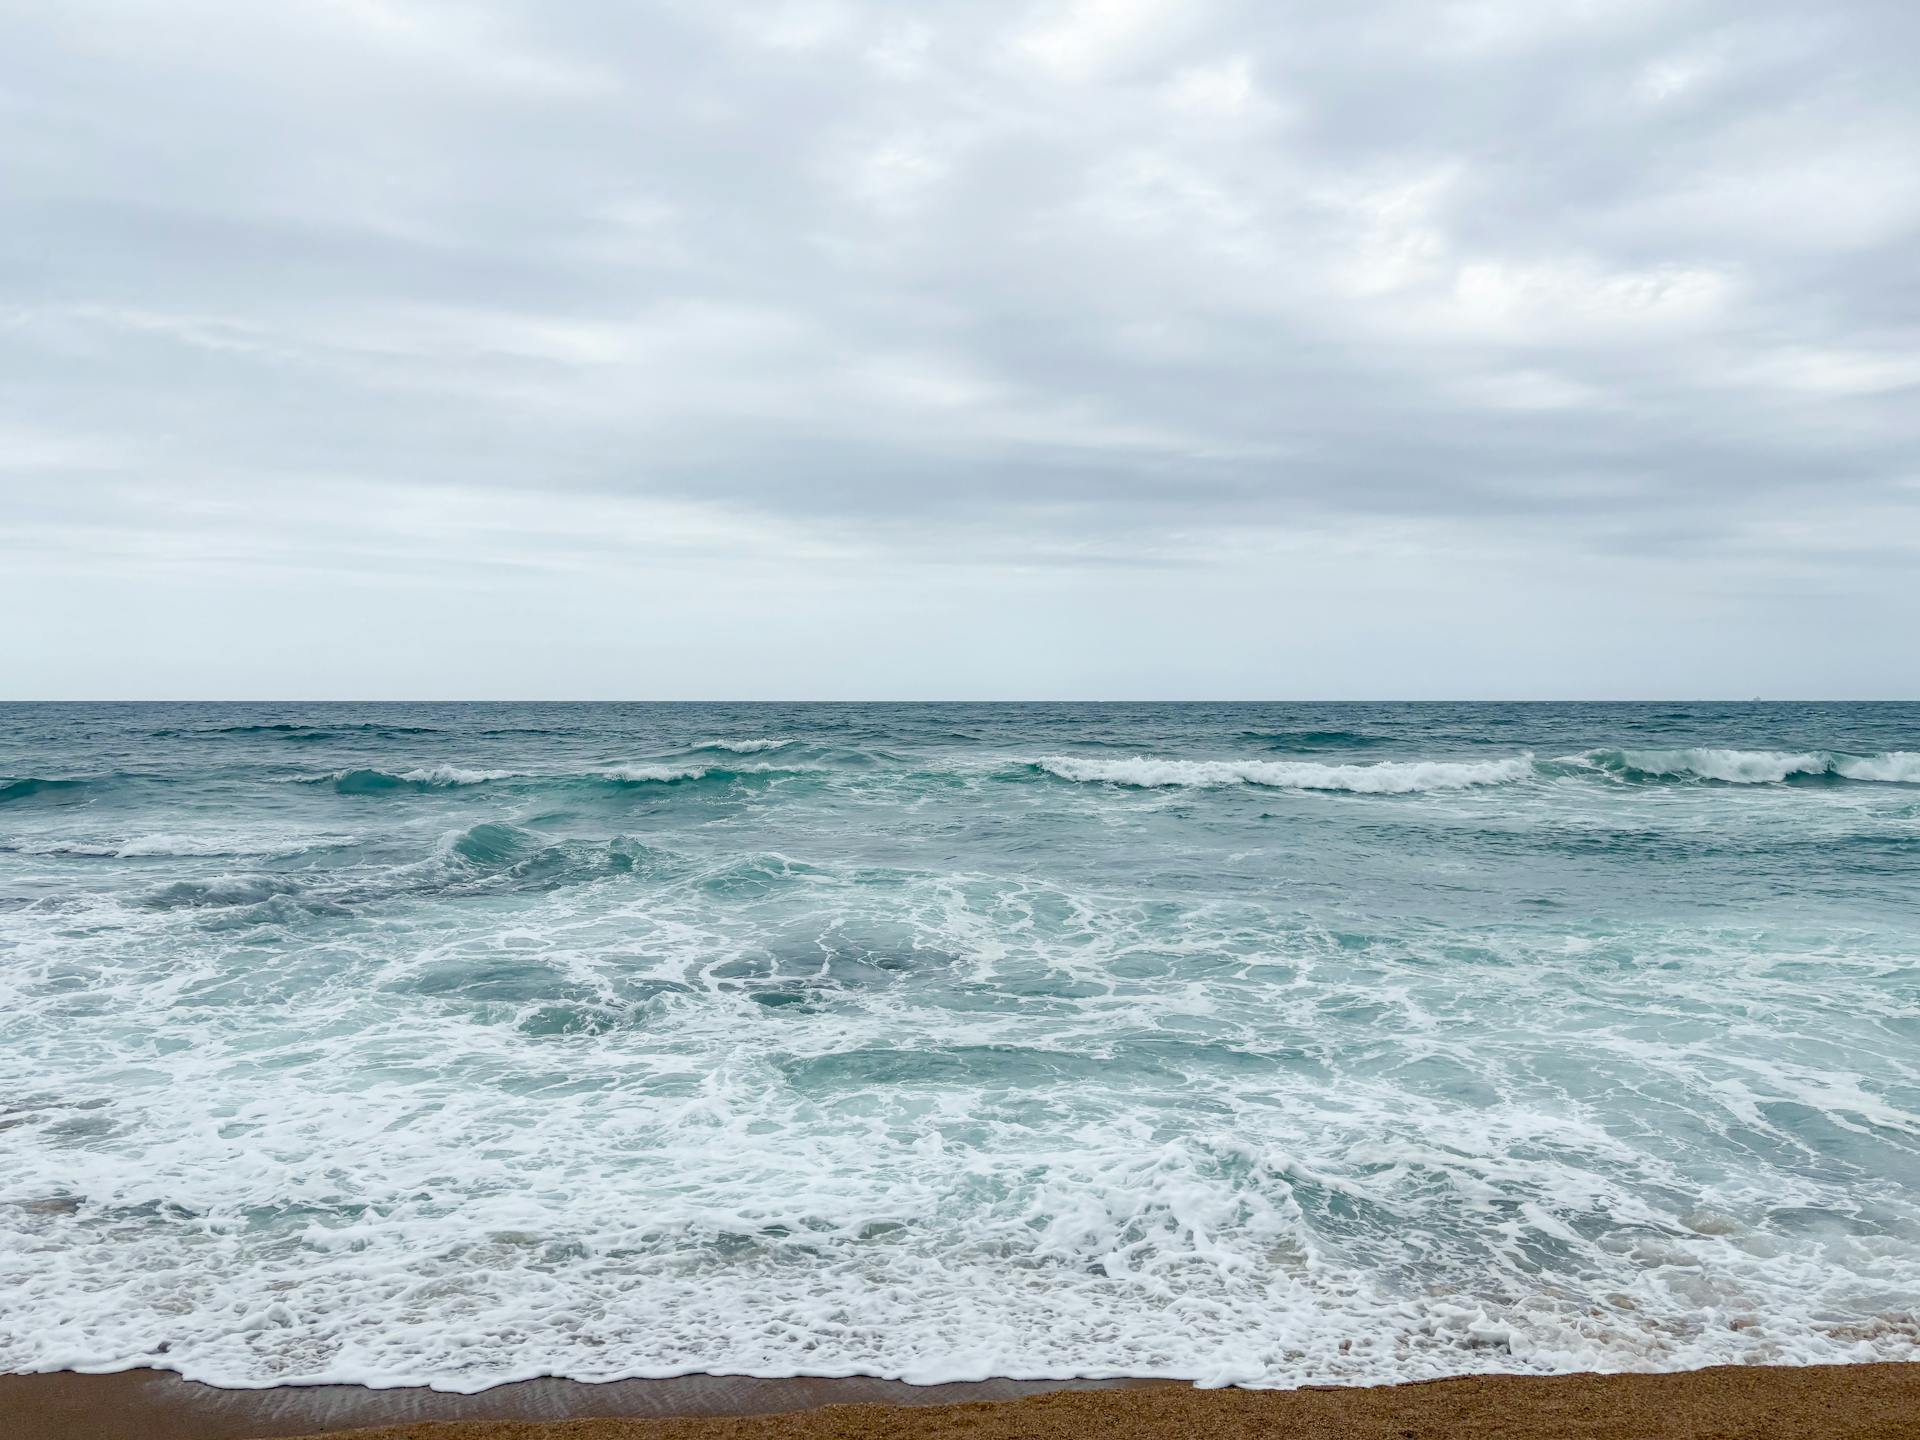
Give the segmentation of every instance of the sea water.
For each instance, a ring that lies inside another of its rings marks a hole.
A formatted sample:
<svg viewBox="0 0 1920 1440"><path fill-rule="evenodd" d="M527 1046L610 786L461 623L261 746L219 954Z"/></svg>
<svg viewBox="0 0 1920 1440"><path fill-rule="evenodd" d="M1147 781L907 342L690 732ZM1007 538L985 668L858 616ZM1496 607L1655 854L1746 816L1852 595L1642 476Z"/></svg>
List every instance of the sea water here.
<svg viewBox="0 0 1920 1440"><path fill-rule="evenodd" d="M225 1386L338 1380L469 1389L538 1373L592 1379L694 1372L959 1378L1154 1375L1262 1385L1380 1381L1478 1371L1610 1370L1920 1357L1920 707L1895 705L257 705L0 706L0 1370L155 1365Z"/></svg>

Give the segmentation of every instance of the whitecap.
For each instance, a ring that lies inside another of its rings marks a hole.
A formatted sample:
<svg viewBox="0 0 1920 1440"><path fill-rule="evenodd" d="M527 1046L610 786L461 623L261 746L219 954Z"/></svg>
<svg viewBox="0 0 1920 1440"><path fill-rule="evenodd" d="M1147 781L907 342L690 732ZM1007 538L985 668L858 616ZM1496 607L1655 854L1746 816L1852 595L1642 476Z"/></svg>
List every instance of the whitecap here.
<svg viewBox="0 0 1920 1440"><path fill-rule="evenodd" d="M1920 783L1920 752L1897 751L1871 755L1853 755L1825 750L1784 751L1699 747L1661 750L1595 750L1574 761L1629 776L1708 780L1731 784L1779 784L1796 777L1832 776L1861 781L1892 783Z"/></svg>
<svg viewBox="0 0 1920 1440"><path fill-rule="evenodd" d="M1524 755L1495 761L1423 761L1352 764L1226 760L1190 760L1147 757L1109 759L1063 756L1045 757L1034 763L1044 772L1067 780L1142 788L1210 788L1236 785L1378 794L1401 794L1513 783L1532 774L1532 756Z"/></svg>

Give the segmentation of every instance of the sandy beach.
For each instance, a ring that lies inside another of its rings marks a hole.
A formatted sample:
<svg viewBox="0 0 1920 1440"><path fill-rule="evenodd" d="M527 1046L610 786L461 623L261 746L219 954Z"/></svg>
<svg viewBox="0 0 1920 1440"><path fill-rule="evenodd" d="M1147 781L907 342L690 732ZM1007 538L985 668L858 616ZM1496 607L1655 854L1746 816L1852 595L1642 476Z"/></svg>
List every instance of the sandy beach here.
<svg viewBox="0 0 1920 1440"><path fill-rule="evenodd" d="M1201 1390L1169 1381L987 1382L923 1387L862 1378L761 1380L714 1375L593 1385L538 1379L471 1395L334 1386L222 1391L156 1371L0 1376L0 1406L9 1440L254 1440L311 1434L375 1440L844 1440L943 1437L989 1440L1017 1437L1298 1437L1307 1440L1736 1440L1884 1440L1920 1436L1920 1363L1801 1367L1727 1367L1660 1375L1479 1376L1396 1386L1278 1390Z"/></svg>

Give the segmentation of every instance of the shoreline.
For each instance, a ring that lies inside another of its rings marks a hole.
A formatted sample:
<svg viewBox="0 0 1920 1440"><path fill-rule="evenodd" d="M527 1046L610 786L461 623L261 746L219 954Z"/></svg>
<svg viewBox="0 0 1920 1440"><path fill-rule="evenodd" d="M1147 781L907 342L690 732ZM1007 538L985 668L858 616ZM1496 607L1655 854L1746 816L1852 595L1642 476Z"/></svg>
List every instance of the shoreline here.
<svg viewBox="0 0 1920 1440"><path fill-rule="evenodd" d="M912 1407L1007 1401L1065 1390L1184 1386L1185 1381L1161 1379L1027 1380L994 1379L923 1385L871 1377L755 1377L707 1374L594 1382L545 1377L509 1382L468 1394L413 1386L378 1388L347 1384L319 1384L230 1389L183 1378L170 1370L137 1368L103 1373L60 1371L0 1375L0 1412L17 1428L3 1430L7 1440L267 1440L435 1422L558 1422L585 1419L655 1420L779 1415L837 1405Z"/></svg>
<svg viewBox="0 0 1920 1440"><path fill-rule="evenodd" d="M985 1381L923 1386L862 1377L765 1379L708 1375L592 1383L548 1378L514 1382L473 1394L332 1384L228 1391L157 1370L0 1376L0 1407L10 1440L260 1440L323 1435L366 1440L823 1440L833 1437L965 1436L970 1440L1107 1435L1153 1440L1200 1435L1310 1437L1314 1440L1409 1435L1425 1440L1643 1440L1647 1437L1783 1440L1847 1437L1869 1440L1920 1438L1920 1361L1814 1366L1730 1366L1657 1374L1473 1375L1392 1385L1275 1390L1197 1389L1173 1380Z"/></svg>

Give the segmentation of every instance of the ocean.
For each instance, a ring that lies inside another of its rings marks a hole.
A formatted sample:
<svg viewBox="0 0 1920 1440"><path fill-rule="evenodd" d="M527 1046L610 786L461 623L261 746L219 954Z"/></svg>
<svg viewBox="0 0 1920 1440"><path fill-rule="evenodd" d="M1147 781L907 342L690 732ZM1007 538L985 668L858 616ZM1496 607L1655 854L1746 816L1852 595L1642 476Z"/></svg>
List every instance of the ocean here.
<svg viewBox="0 0 1920 1440"><path fill-rule="evenodd" d="M531 1375L1167 1376L1256 1385L1399 1380L1450 1374L1920 1358L1920 705L1760 704L173 704L0 706L0 1370L157 1366L225 1386L334 1381L472 1388Z"/></svg>

